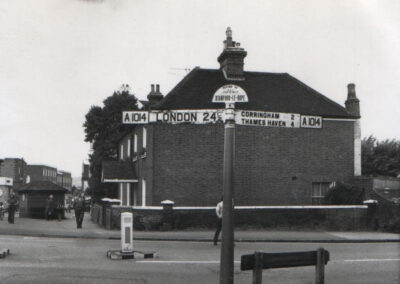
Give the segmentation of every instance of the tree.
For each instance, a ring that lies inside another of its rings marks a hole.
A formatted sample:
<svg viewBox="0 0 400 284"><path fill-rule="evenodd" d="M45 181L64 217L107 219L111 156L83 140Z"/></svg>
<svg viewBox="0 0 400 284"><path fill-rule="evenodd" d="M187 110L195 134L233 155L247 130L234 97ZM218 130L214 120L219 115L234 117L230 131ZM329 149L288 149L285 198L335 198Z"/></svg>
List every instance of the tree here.
<svg viewBox="0 0 400 284"><path fill-rule="evenodd" d="M94 201L98 201L105 196L110 197L115 197L117 192L116 184L105 184L101 182L102 162L106 160L117 160L117 149L118 141L132 130L132 126L128 125L122 124L122 111L127 110L134 110L138 109L137 103L137 99L134 95L129 93L129 85L122 85L121 89L115 92L103 101L103 107L96 106L92 106L85 117L86 119L83 125L85 132L85 142L91 142L93 152L89 155L90 169L89 187L88 191L92 196Z"/></svg>
<svg viewBox="0 0 400 284"><path fill-rule="evenodd" d="M370 136L362 140L362 171L363 175L368 176L390 176L395 177L400 174L400 141L393 139L389 140L389 139L382 141L378 141L374 136L370 135Z"/></svg>

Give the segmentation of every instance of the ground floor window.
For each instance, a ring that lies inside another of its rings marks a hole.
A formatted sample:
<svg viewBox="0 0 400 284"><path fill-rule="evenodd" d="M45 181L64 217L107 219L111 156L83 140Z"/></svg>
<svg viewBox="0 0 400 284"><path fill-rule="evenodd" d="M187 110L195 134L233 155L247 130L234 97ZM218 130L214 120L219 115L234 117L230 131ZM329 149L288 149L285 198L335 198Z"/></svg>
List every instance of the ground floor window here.
<svg viewBox="0 0 400 284"><path fill-rule="evenodd" d="M312 205L322 205L324 200L324 198L329 189L330 182L313 182L312 185L312 192L311 197L312 201Z"/></svg>
<svg viewBox="0 0 400 284"><path fill-rule="evenodd" d="M146 205L146 180L142 179L142 207L145 207Z"/></svg>
<svg viewBox="0 0 400 284"><path fill-rule="evenodd" d="M137 184L133 184L133 191L132 198L133 198L132 202L133 206L138 206L138 184L136 183Z"/></svg>

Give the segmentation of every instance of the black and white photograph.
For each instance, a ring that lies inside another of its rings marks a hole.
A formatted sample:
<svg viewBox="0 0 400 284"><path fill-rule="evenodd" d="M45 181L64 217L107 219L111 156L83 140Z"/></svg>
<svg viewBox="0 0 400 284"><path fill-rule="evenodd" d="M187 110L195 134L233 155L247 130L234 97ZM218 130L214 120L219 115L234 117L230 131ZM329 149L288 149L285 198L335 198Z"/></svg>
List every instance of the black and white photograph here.
<svg viewBox="0 0 400 284"><path fill-rule="evenodd" d="M210 1L188 0L0 0L0 284L129 283L136 284L280 283L291 284L399 284L400 279L400 2L395 0L222 0Z"/></svg>

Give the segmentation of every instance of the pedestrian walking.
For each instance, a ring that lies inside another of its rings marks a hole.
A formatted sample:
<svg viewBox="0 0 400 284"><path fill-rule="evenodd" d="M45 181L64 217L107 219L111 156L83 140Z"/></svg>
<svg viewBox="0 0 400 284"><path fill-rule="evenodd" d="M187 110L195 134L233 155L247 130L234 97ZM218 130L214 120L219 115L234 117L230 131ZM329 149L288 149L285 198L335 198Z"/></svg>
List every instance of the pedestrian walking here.
<svg viewBox="0 0 400 284"><path fill-rule="evenodd" d="M63 217L64 207L63 203L60 201L58 201L57 206L57 210L56 208L57 213L58 221L61 221Z"/></svg>
<svg viewBox="0 0 400 284"><path fill-rule="evenodd" d="M46 220L49 220L53 218L54 210L55 206L54 202L54 198L53 195L48 195L50 196L46 199L45 212L45 216Z"/></svg>
<svg viewBox="0 0 400 284"><path fill-rule="evenodd" d="M14 217L17 206L19 202L18 199L14 193L12 192L7 202L8 204L8 221L10 224L14 224Z"/></svg>
<svg viewBox="0 0 400 284"><path fill-rule="evenodd" d="M85 207L84 200L84 194L80 194L82 195L77 196L74 201L73 206L75 214L76 221L77 227L78 229L82 228L82 224L84 216L84 211Z"/></svg>
<svg viewBox="0 0 400 284"><path fill-rule="evenodd" d="M3 220L4 216L4 213L5 209L3 203L4 202L0 202L0 220Z"/></svg>
<svg viewBox="0 0 400 284"><path fill-rule="evenodd" d="M216 209L217 222L216 227L216 231L214 235L214 245L217 245L218 240L220 232L221 232L222 224L223 205L223 200L221 197L221 201L217 204Z"/></svg>

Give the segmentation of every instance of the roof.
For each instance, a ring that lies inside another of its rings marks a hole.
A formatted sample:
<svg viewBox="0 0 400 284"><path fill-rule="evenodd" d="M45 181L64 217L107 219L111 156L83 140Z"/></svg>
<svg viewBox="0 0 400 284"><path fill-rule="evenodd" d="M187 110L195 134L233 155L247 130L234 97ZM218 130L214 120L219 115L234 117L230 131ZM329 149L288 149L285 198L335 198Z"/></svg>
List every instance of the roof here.
<svg viewBox="0 0 400 284"><path fill-rule="evenodd" d="M16 191L21 192L41 192L46 191L44 192L64 193L69 192L67 189L52 182L48 181L33 181L29 183L24 185L23 185L16 190Z"/></svg>
<svg viewBox="0 0 400 284"><path fill-rule="evenodd" d="M133 162L125 161L103 161L102 166L102 182L137 182L138 180L136 174L135 168Z"/></svg>
<svg viewBox="0 0 400 284"><path fill-rule="evenodd" d="M222 104L212 103L212 98L215 92L222 86L228 84L234 84L239 86L245 90L248 96L248 103L241 103L236 106L238 109L288 113L297 113L305 115L313 115L334 118L358 118L348 113L344 107L309 87L297 79L286 73L244 72L244 76L245 80L239 81L226 80L221 70L207 69L201 69L196 67L180 82L173 88L157 106L157 109L163 110L176 109L220 109L226 107Z"/></svg>

